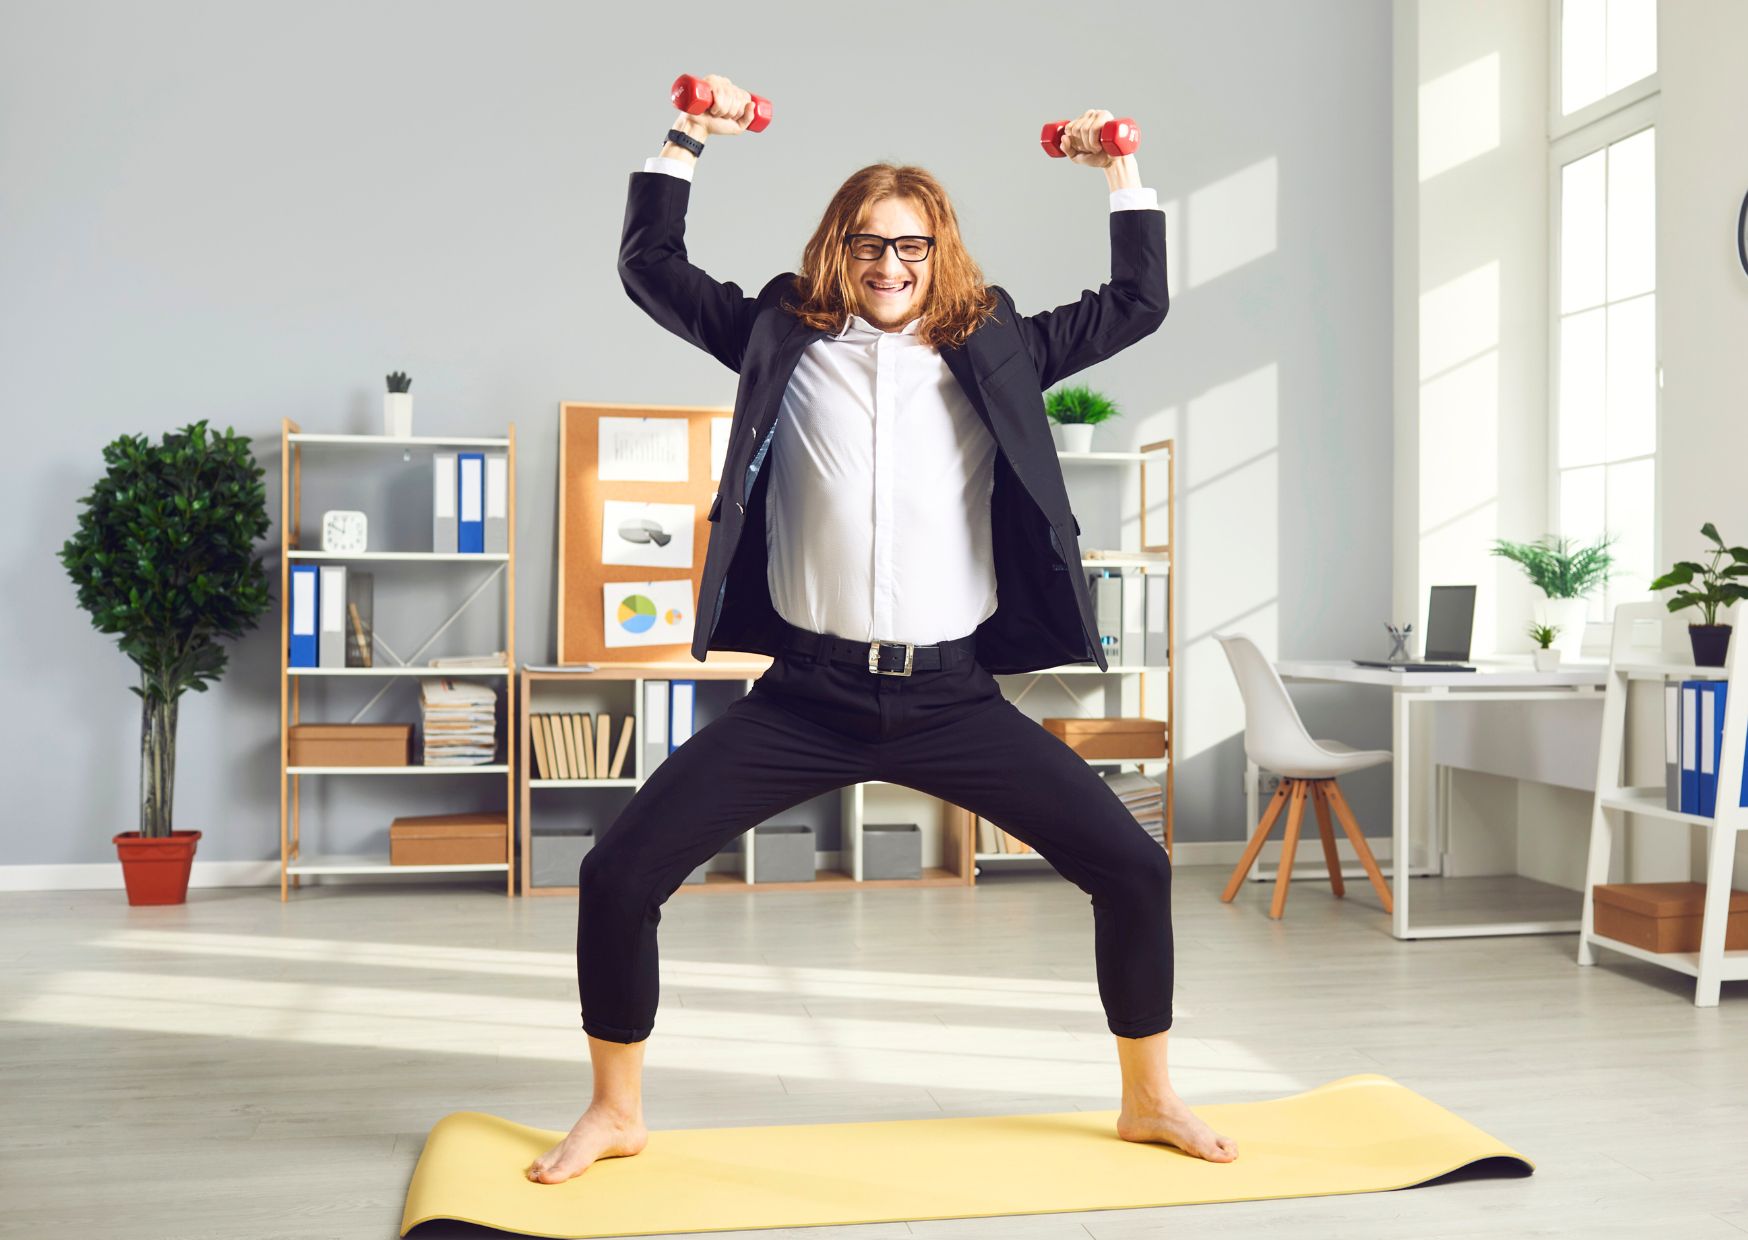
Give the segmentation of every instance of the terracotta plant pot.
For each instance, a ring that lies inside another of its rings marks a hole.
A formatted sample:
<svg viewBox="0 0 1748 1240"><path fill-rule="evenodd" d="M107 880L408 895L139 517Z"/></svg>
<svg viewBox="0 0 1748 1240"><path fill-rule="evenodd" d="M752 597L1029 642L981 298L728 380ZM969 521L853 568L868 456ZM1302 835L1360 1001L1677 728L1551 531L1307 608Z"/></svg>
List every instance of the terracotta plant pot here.
<svg viewBox="0 0 1748 1240"><path fill-rule="evenodd" d="M112 837L124 871L124 879L129 905L154 905L185 903L192 861L201 831L173 831L168 837L142 838L138 831L123 832Z"/></svg>
<svg viewBox="0 0 1748 1240"><path fill-rule="evenodd" d="M1724 667L1731 633L1731 625L1688 625L1688 631L1696 665L1703 667Z"/></svg>

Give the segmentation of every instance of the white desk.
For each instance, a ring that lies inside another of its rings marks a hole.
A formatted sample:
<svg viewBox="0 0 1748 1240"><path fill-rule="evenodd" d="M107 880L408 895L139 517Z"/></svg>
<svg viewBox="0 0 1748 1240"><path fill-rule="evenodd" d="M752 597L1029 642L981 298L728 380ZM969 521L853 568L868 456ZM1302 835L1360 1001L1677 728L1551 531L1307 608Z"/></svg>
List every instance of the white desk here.
<svg viewBox="0 0 1748 1240"><path fill-rule="evenodd" d="M1565 661L1556 672L1535 672L1530 656L1469 659L1475 672L1399 672L1355 666L1350 660L1286 660L1274 665L1284 682L1316 682L1376 686L1392 691L1393 776L1391 877L1393 898L1392 932L1397 939L1572 932L1580 930L1580 920L1482 922L1413 926L1410 916L1412 809L1412 710L1417 705L1433 706L1441 702L1522 702L1592 698L1600 702L1608 670L1606 660ZM1247 821L1253 830L1260 817L1260 771L1247 761ZM1429 844L1435 843L1439 820L1438 780L1429 780L1424 805ZM1441 863L1421 868L1421 875L1444 873ZM1425 711L1427 742L1436 711Z"/></svg>

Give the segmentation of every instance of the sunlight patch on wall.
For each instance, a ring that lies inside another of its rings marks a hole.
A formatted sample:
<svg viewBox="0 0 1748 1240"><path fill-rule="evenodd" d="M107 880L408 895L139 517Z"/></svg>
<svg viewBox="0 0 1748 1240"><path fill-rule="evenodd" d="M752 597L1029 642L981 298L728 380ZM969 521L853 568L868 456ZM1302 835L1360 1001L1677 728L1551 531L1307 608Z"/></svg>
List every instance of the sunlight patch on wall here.
<svg viewBox="0 0 1748 1240"><path fill-rule="evenodd" d="M1251 638L1271 661L1279 655L1279 603L1272 599L1247 613L1231 612L1211 630L1196 629L1197 636L1180 644L1184 684L1195 693L1196 710L1180 712L1181 758L1192 758L1236 736L1241 736L1245 729L1245 714L1241 695L1223 648L1212 635L1212 631L1241 633Z"/></svg>
<svg viewBox="0 0 1748 1240"><path fill-rule="evenodd" d="M1499 354L1493 349L1422 385L1420 416L1420 503L1419 530L1430 533L1499 496Z"/></svg>
<svg viewBox="0 0 1748 1240"><path fill-rule="evenodd" d="M1255 458L1279 450L1279 390L1277 364L1271 362L1233 380L1211 387L1189 402L1188 424L1194 440L1194 455L1187 458L1179 479L1180 487L1198 487Z"/></svg>
<svg viewBox="0 0 1748 1240"><path fill-rule="evenodd" d="M1193 556L1186 556L1184 589L1178 595L1184 614L1179 634L1198 635L1214 631L1234 616L1246 614L1278 598L1279 565L1278 455L1270 453L1202 486L1191 488L1184 499L1185 543L1193 548Z"/></svg>
<svg viewBox="0 0 1748 1240"><path fill-rule="evenodd" d="M1500 342L1500 270L1498 260L1492 260L1421 294L1419 331L1420 349L1419 377L1423 382L1498 346Z"/></svg>
<svg viewBox="0 0 1748 1240"><path fill-rule="evenodd" d="M1500 97L1500 56L1493 51L1476 60L1420 84L1418 121L1419 179L1421 183L1499 147L1501 140Z"/></svg>
<svg viewBox="0 0 1748 1240"><path fill-rule="evenodd" d="M1278 187L1278 160L1272 155L1190 194L1186 224L1190 247L1188 274L1190 287L1201 285L1274 251L1277 247Z"/></svg>

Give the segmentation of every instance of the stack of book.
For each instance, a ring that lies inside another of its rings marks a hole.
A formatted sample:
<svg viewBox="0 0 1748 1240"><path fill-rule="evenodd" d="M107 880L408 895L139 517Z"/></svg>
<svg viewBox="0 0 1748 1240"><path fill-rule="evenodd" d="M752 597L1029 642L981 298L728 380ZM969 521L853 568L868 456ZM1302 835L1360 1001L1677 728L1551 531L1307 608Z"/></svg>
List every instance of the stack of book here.
<svg viewBox="0 0 1748 1240"><path fill-rule="evenodd" d="M1164 847L1165 820L1162 788L1155 778L1136 772L1119 772L1101 773L1101 777L1112 789L1151 836Z"/></svg>
<svg viewBox="0 0 1748 1240"><path fill-rule="evenodd" d="M465 679L421 678L421 712L424 765L434 766L490 764L497 755L497 691L493 686Z"/></svg>

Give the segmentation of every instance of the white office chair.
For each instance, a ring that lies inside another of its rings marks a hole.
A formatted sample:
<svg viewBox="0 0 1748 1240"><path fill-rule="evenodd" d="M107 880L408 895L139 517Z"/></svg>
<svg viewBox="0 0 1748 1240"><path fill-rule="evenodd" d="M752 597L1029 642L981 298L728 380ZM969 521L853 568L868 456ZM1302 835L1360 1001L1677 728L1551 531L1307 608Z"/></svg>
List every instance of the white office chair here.
<svg viewBox="0 0 1748 1240"><path fill-rule="evenodd" d="M1283 914L1305 801L1309 797L1315 810L1332 887L1337 898L1345 895L1330 817L1331 806L1388 913L1394 908L1390 892L1336 780L1337 776L1392 761L1389 750L1357 750L1338 741L1314 740L1307 731L1275 668L1247 635L1216 633L1235 675L1246 714L1245 747L1249 760L1282 778L1220 899L1229 903L1241 887L1283 808L1288 810L1282 852L1269 916L1278 920Z"/></svg>

